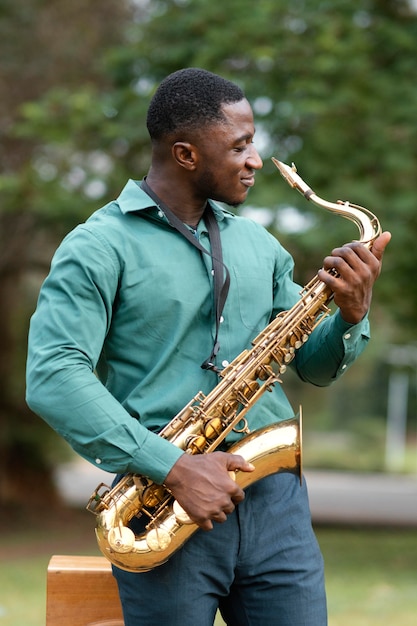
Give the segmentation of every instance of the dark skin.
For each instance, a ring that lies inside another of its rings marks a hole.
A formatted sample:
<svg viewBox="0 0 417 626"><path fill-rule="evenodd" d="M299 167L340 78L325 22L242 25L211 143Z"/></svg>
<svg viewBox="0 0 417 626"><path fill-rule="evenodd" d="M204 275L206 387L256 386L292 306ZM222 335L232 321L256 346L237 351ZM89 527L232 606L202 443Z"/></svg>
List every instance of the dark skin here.
<svg viewBox="0 0 417 626"><path fill-rule="evenodd" d="M152 163L146 180L154 191L184 223L196 227L203 214L208 197L235 206L243 202L254 182L255 171L262 167L262 161L252 143L255 132L252 111L247 99L223 106L226 122L213 124L201 132L185 137L181 134L169 136L153 144ZM244 492L231 477L236 470L251 472L254 468L240 456L221 452L215 452L208 455L182 455L167 475L165 484L192 520L205 530L212 530L213 522L224 522L236 505L244 499ZM390 233L384 232L375 241L370 251L361 243L355 242L336 248L323 260L323 268L318 273L319 278L330 287L334 294L334 300L344 320L352 324L359 324L370 308L373 284L380 274L383 253L391 237ZM336 269L338 275L334 276L325 270Z"/></svg>

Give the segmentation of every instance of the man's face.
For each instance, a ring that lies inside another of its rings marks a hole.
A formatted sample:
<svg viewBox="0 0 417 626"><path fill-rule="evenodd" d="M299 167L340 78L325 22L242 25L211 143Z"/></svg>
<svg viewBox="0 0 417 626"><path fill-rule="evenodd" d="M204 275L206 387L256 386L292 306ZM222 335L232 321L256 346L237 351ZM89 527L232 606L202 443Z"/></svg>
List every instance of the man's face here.
<svg viewBox="0 0 417 626"><path fill-rule="evenodd" d="M202 132L198 142L199 164L196 171L195 190L203 199L210 198L233 206L237 206L246 200L249 189L253 186L255 171L263 166L262 161L252 142L255 133L252 109L248 101L244 99L236 103L223 105L222 109L226 119L226 123L213 124Z"/></svg>

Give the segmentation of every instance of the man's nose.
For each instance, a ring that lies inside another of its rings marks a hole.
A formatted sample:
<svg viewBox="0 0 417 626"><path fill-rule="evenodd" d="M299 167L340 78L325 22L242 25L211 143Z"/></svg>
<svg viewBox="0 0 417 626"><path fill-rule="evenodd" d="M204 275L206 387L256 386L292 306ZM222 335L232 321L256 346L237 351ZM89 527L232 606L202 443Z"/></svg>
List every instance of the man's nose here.
<svg viewBox="0 0 417 626"><path fill-rule="evenodd" d="M251 144L251 151L247 159L248 165L251 169L261 169L263 166L263 162L257 150L254 145L255 144Z"/></svg>

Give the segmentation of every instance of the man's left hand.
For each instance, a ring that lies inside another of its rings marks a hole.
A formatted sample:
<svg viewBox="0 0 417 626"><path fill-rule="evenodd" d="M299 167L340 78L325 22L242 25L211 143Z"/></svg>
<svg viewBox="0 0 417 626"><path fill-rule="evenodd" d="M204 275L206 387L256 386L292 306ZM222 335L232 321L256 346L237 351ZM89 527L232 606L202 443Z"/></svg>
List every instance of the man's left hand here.
<svg viewBox="0 0 417 626"><path fill-rule="evenodd" d="M383 254L385 249L391 238L390 232L383 232L374 242L369 251L361 242L353 242L335 249L323 260L323 267L318 273L318 277L334 291L334 302L339 307L342 317L347 323L356 324L360 322L368 311L371 303L373 286L381 271ZM337 276L327 272L332 269L337 272Z"/></svg>

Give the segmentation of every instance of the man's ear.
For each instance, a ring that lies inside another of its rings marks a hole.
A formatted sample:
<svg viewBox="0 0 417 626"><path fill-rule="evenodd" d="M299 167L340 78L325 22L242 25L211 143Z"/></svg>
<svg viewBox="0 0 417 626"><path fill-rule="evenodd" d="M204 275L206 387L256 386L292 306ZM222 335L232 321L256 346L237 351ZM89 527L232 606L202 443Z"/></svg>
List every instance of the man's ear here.
<svg viewBox="0 0 417 626"><path fill-rule="evenodd" d="M182 167L186 169L191 171L195 169L197 163L198 157L197 150L194 144L186 142L175 142L172 147L172 154L176 162Z"/></svg>

